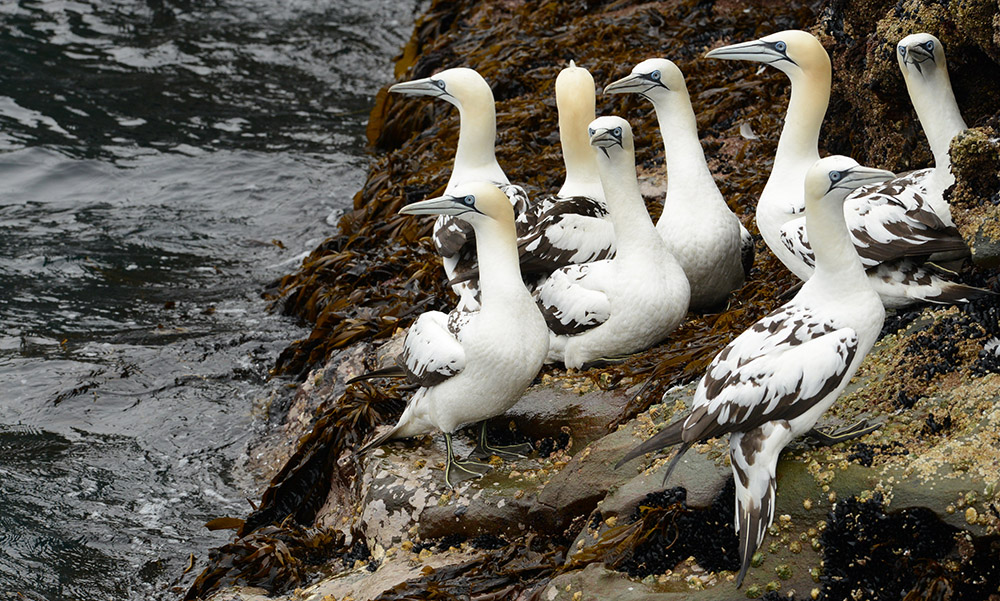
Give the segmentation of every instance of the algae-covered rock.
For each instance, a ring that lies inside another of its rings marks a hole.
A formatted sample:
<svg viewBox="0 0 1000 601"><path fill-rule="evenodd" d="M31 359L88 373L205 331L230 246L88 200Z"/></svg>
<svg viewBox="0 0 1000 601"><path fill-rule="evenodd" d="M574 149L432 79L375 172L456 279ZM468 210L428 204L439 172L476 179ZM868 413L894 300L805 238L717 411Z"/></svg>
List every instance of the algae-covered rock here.
<svg viewBox="0 0 1000 601"><path fill-rule="evenodd" d="M993 268L1000 266L1000 139L993 128L973 128L961 133L952 140L950 147L952 170L955 176L955 186L945 193L951 205L956 224L971 250L973 261L982 267Z"/></svg>

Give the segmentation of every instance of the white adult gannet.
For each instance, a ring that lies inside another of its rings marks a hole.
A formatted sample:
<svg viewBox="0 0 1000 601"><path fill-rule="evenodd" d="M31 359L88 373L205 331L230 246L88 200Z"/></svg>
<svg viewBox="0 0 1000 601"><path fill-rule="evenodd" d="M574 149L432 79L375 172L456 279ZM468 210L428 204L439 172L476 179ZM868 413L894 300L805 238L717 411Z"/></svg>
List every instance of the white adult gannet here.
<svg viewBox="0 0 1000 601"><path fill-rule="evenodd" d="M589 126L590 144L597 149L597 164L617 245L616 255L611 259L563 267L553 272L534 292L551 331L549 361L563 361L567 367L579 368L597 361L613 360L644 349L662 340L679 325L687 311L690 289L682 268L671 254L653 225L639 191L634 160L634 146L631 128L625 119L609 116L596 118Z"/></svg>
<svg viewBox="0 0 1000 601"><path fill-rule="evenodd" d="M547 274L562 266L606 259L614 254L614 230L608 216L603 190L598 172L595 149L589 145L588 125L595 119L596 91L594 80L589 72L570 61L570 65L561 71L556 80L555 87L560 139L566 174L564 182L556 194L541 200L535 224L526 235L519 239L522 272Z"/></svg>
<svg viewBox="0 0 1000 601"><path fill-rule="evenodd" d="M548 333L545 320L522 281L519 269L513 211L506 196L493 185L483 182L470 182L455 186L455 193L405 206L400 213L416 215L447 215L460 218L474 227L480 275L481 303L478 311L426 312L419 316L406 334L403 351L396 360L411 381L421 386L410 399L395 427L364 446L359 452L363 452L390 439L416 436L440 430L444 432L448 451L445 479L450 488L466 479L482 476L490 469L489 465L470 460L458 460L453 456L452 435L462 425L481 421L501 414L514 405L538 373L548 351ZM480 440L481 451L506 456L504 449L486 446L484 425Z"/></svg>
<svg viewBox="0 0 1000 601"><path fill-rule="evenodd" d="M785 73L791 81L791 96L771 173L758 202L756 217L759 230L768 246L789 270L802 280L808 279L813 271L810 246L801 213L803 209L802 183L806 172L818 157L818 137L829 100L831 81L830 57L816 38L805 31L789 30L770 35L758 40L727 46L710 51L705 57L748 60L770 64ZM947 273L931 265L922 265L922 259L934 253L953 253L966 247L957 230L946 225L921 195L904 191L911 182L905 175L871 190L864 190L850 196L844 204L849 230L859 253L868 267L872 283L886 307L901 307L920 302L952 303L969 300L986 293L982 290L950 282L943 276Z"/></svg>
<svg viewBox="0 0 1000 601"><path fill-rule="evenodd" d="M736 490L736 528L739 535L742 566L736 581L740 587L752 559L774 517L775 473L779 452L794 438L808 432L839 396L878 337L886 313L852 244L844 218L843 201L853 188L895 177L891 172L863 167L845 156L831 156L818 161L807 172L804 184L807 223L816 258L816 271L793 299L745 331L716 356L694 392L691 414L673 423L625 455L618 465L642 454L677 444L682 444L667 471L667 478L682 456L693 444L728 433Z"/></svg>
<svg viewBox="0 0 1000 601"><path fill-rule="evenodd" d="M485 181L493 183L505 193L514 207L516 223L521 234L526 232L533 214L529 209L527 193L519 186L512 185L497 161L495 156L496 118L494 97L491 88L482 76L473 69L461 67L448 69L427 78L394 84L388 91L407 95L428 96L444 100L458 108L460 121L459 138L451 175L444 193L452 196L458 186L471 181ZM473 229L462 220L442 214L435 222L433 236L435 246L442 258L446 274L449 280L474 268L475 247L472 241ZM453 288L460 298L458 307L465 310L473 310L478 307L478 289L474 279L457 282Z"/></svg>
<svg viewBox="0 0 1000 601"><path fill-rule="evenodd" d="M752 266L753 240L723 198L708 167L698 136L696 120L684 78L679 68L671 61L661 58L651 58L636 65L630 75L605 86L604 93L637 93L653 103L665 149L667 180L667 188L662 214L656 226L671 252L682 266L691 287L690 309L700 311L724 308L728 295L745 281L744 254L748 250Z"/></svg>
<svg viewBox="0 0 1000 601"><path fill-rule="evenodd" d="M951 140L959 133L967 129L951 87L943 45L936 37L928 33L917 33L906 36L897 45L897 61L905 82L909 96L929 143L934 159L934 167L913 173L910 177L923 183L926 189L925 199L946 225L954 226L948 203L943 198L943 192L954 183L954 176L951 172L949 149Z"/></svg>

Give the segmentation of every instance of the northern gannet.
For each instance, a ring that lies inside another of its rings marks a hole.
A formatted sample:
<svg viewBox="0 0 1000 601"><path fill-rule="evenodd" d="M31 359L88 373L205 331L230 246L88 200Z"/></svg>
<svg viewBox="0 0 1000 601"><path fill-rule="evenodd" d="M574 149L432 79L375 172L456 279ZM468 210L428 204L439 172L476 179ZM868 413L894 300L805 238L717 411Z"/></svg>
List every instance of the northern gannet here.
<svg viewBox="0 0 1000 601"><path fill-rule="evenodd" d="M560 140L566 172L565 180L556 195L541 200L535 224L527 234L519 239L522 272L547 274L562 266L606 259L614 254L614 230L608 217L603 188L599 177L595 149L589 145L588 125L595 119L596 91L593 78L587 70L576 66L572 60L569 66L561 71L556 80L555 87Z"/></svg>
<svg viewBox="0 0 1000 601"><path fill-rule="evenodd" d="M628 122L621 118L608 116L595 119L589 126L590 144L597 149L597 162L611 221L614 228L617 250L612 259L563 267L553 272L534 292L551 331L549 361L563 361L567 367L579 368L597 361L617 359L644 349L662 340L679 325L687 311L690 289L682 268L671 254L651 221L639 190L635 167L633 135Z"/></svg>
<svg viewBox="0 0 1000 601"><path fill-rule="evenodd" d="M667 176L667 188L662 214L656 226L671 252L683 268L691 287L690 309L705 310L723 308L729 294L743 284L745 276L743 258L748 246L752 266L753 240L723 198L708 167L698 136L696 120L683 75L674 62L661 58L651 58L636 65L630 75L605 86L604 93L637 93L653 103L665 149Z"/></svg>
<svg viewBox="0 0 1000 601"><path fill-rule="evenodd" d="M911 102L927 138L934 158L935 167L912 173L912 179L922 179L926 190L925 199L946 225L954 226L948 203L943 198L943 191L955 183L950 168L949 146L952 139L967 128L952 91L943 45L936 37L928 33L916 33L905 37L897 44L897 61L903 76Z"/></svg>
<svg viewBox="0 0 1000 601"><path fill-rule="evenodd" d="M460 121L459 138L451 175L445 190L445 195L454 195L457 187L469 181L485 181L493 183L505 193L514 207L516 224L520 233L526 232L533 215L528 206L528 196L520 186L512 185L497 161L495 156L496 118L494 98L491 88L479 73L472 69L461 67L444 70L431 77L391 85L388 91L407 95L428 96L444 100L458 108ZM451 279L474 268L475 249L472 242L473 228L462 220L442 214L435 222L433 236L435 246L442 258L447 277ZM465 310L473 310L478 307L478 289L474 280L458 281L453 288L460 298L458 307Z"/></svg>
<svg viewBox="0 0 1000 601"><path fill-rule="evenodd" d="M682 456L693 444L728 433L731 459L736 485L736 526L740 542L741 567L736 584L740 586L754 554L773 519L776 487L775 472L779 453L795 437L807 433L841 393L877 339L886 313L854 248L844 219L843 200L853 188L895 177L891 172L863 167L847 157L833 156L818 161L808 170L804 184L807 222L816 257L816 271L793 299L746 330L715 357L695 391L690 415L673 423L625 455L618 465L642 454L682 444L667 470L667 478Z"/></svg>
<svg viewBox="0 0 1000 601"><path fill-rule="evenodd" d="M808 279L813 271L810 243L801 213L803 209L803 179L809 168L818 158L818 141L821 125L829 100L831 84L831 66L829 56L816 38L805 31L789 30L766 36L758 40L718 48L707 53L706 57L755 61L771 65L785 73L791 81L791 95L771 173L758 202L756 217L759 230L767 245L789 270L802 280ZM869 190L860 190L848 198L844 205L849 230L876 289L887 308L903 307L919 302L951 303L965 301L988 292L950 282L943 277L947 272L921 261L933 253L952 253L965 248L964 242L956 229L945 224L921 194L908 187L912 180L905 175Z"/></svg>
<svg viewBox="0 0 1000 601"><path fill-rule="evenodd" d="M426 312L419 316L406 334L403 352L395 359L410 380L421 386L410 399L395 427L364 446L361 453L390 439L416 436L440 430L444 432L448 451L445 479L450 488L466 479L482 476L490 469L489 465L470 460L459 460L454 457L451 435L462 425L482 421L501 414L514 405L539 372L548 351L548 332L545 320L522 281L519 269L513 211L507 197L493 185L483 182L472 182L454 186L454 194L407 205L399 213L415 215L448 215L467 221L474 229L480 275L481 303L478 311ZM505 456L504 450L485 446L485 425L480 440L481 451Z"/></svg>

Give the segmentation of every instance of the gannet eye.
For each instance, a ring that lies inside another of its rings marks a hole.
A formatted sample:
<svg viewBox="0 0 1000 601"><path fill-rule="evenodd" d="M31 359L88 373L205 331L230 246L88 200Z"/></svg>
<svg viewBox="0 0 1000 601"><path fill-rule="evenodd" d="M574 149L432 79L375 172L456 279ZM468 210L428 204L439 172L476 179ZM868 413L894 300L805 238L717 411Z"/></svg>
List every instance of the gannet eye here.
<svg viewBox="0 0 1000 601"><path fill-rule="evenodd" d="M661 78L661 74L659 70L654 70L654 71L650 73L650 78L654 81L659 81Z"/></svg>
<svg viewBox="0 0 1000 601"><path fill-rule="evenodd" d="M432 80L432 83L440 89L445 90L446 85L444 81L442 80Z"/></svg>
<svg viewBox="0 0 1000 601"><path fill-rule="evenodd" d="M934 46L934 42L932 40L928 40L930 41L925 42L924 46L927 50L928 51L933 51Z"/></svg>
<svg viewBox="0 0 1000 601"><path fill-rule="evenodd" d="M905 58L907 51L906 47L903 45L899 45L898 50L900 55Z"/></svg>
<svg viewBox="0 0 1000 601"><path fill-rule="evenodd" d="M843 173L840 171L829 171L829 179L835 183L839 181L843 176Z"/></svg>
<svg viewBox="0 0 1000 601"><path fill-rule="evenodd" d="M785 51L787 47L786 43L782 41L779 41L775 43L775 49L780 52L785 52Z"/></svg>
<svg viewBox="0 0 1000 601"><path fill-rule="evenodd" d="M468 195L462 199L463 204L470 207L474 205L475 201L475 197L472 195Z"/></svg>
<svg viewBox="0 0 1000 601"><path fill-rule="evenodd" d="M595 133L595 130L592 128L588 128L588 132L589 136L593 137Z"/></svg>
<svg viewBox="0 0 1000 601"><path fill-rule="evenodd" d="M613 130L613 134L617 137L620 137L622 133L622 129L621 127L617 127Z"/></svg>

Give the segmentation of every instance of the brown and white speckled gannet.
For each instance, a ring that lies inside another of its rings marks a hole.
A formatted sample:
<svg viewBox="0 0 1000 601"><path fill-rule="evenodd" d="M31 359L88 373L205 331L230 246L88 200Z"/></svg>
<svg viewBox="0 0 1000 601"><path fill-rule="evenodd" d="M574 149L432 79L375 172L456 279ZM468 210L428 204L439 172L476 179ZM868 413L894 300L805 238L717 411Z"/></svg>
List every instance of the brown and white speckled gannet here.
<svg viewBox="0 0 1000 601"><path fill-rule="evenodd" d="M821 415L833 404L875 342L884 320L885 311L867 276L848 233L842 205L848 193L859 186L892 178L892 172L862 167L848 157L834 156L819 160L807 172L804 184L807 225L816 257L816 271L792 300L762 319L724 348L713 360L694 393L691 414L671 424L627 454L618 465L640 455L680 443L681 447L668 469L667 478L689 447L698 442L729 433L731 461L736 483L736 521L742 566L736 582L739 587L774 515L776 466L779 453L792 439L811 430Z"/></svg>
<svg viewBox="0 0 1000 601"><path fill-rule="evenodd" d="M522 272L526 274L537 273L548 274L560 267L606 259L613 255L615 247L614 230L608 216L604 193L598 171L595 149L589 143L588 125L595 119L596 93L595 84L591 74L571 61L569 66L561 71L556 80L555 89L559 123L559 133L566 174L563 184L555 195L544 198L538 203L538 214L530 231L519 239Z"/></svg>
<svg viewBox="0 0 1000 601"><path fill-rule="evenodd" d="M444 194L453 195L457 186L471 181L484 181L493 183L507 195L515 211L515 220L519 235L526 233L533 215L529 210L527 193L520 187L512 184L496 160L495 150L496 128L496 113L493 93L485 79L475 70L463 67L444 70L431 77L395 84L389 88L390 92L408 95L429 96L446 101L458 108L460 121L459 137L452 172ZM446 275L450 280L475 268L475 252L473 228L463 220L443 214L435 222L433 236L434 245L442 257ZM462 280L452 287L460 297L458 308L465 310L473 310L478 307L478 288L475 278Z"/></svg>
<svg viewBox="0 0 1000 601"><path fill-rule="evenodd" d="M710 51L706 57L755 61L771 65L785 73L791 81L791 95L771 174L759 198L756 217L759 230L767 245L789 270L803 281L814 273L812 252L802 217L803 203L802 183L806 172L818 157L818 137L829 100L831 84L831 66L829 56L816 38L805 31L790 30L773 34L754 41L727 46ZM849 231L875 288L886 307L895 308L921 302L944 303L962 302L983 295L986 291L948 281L946 272L922 261L931 254L963 251L965 244L957 230L943 221L924 197L924 191L907 173L889 182L852 194L844 204Z"/></svg>

